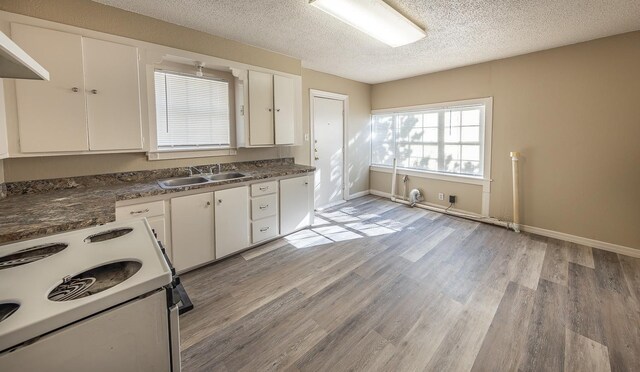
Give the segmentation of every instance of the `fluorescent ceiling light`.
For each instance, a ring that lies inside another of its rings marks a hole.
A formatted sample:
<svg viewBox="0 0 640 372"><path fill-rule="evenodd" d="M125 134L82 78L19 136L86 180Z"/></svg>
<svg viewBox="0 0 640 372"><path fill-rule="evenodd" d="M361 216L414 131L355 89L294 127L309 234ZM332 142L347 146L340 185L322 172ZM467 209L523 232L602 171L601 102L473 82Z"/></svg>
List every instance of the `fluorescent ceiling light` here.
<svg viewBox="0 0 640 372"><path fill-rule="evenodd" d="M412 43L425 37L427 32L417 26L382 0L310 0L309 3L314 6L369 35L393 47L396 47Z"/></svg>

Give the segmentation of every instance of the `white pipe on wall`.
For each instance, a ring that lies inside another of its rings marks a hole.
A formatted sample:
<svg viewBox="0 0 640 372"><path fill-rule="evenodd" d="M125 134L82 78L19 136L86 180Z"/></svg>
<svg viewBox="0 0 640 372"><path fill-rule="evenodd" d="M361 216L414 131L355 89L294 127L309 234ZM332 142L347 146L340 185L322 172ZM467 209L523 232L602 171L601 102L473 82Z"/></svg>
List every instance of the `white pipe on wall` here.
<svg viewBox="0 0 640 372"><path fill-rule="evenodd" d="M397 165L397 160L395 157L393 160L393 169L391 183L391 201L396 201L395 193L396 185Z"/></svg>
<svg viewBox="0 0 640 372"><path fill-rule="evenodd" d="M520 157L520 152L510 152L510 156L512 160L513 191L513 228L515 232L520 232L519 227L520 223L519 210L519 166L518 162Z"/></svg>

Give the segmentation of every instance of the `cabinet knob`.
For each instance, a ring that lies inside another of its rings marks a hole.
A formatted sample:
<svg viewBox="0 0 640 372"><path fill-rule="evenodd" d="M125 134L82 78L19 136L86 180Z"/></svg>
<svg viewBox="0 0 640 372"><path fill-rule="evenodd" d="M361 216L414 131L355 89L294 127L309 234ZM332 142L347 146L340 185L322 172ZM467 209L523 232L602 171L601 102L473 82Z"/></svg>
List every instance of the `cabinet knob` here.
<svg viewBox="0 0 640 372"><path fill-rule="evenodd" d="M206 206L210 206L211 204L210 200L209 202L208 200L206 203Z"/></svg>
<svg viewBox="0 0 640 372"><path fill-rule="evenodd" d="M96 94L99 92L95 89L92 89L90 92L95 95Z"/></svg>
<svg viewBox="0 0 640 372"><path fill-rule="evenodd" d="M280 109L276 109L277 112L280 112Z"/></svg>
<svg viewBox="0 0 640 372"><path fill-rule="evenodd" d="M76 87L72 87L71 89L72 93L73 91L74 93L79 91L80 90Z"/></svg>
<svg viewBox="0 0 640 372"><path fill-rule="evenodd" d="M264 227L260 229L261 232L265 232L270 229L269 228L269 227Z"/></svg>
<svg viewBox="0 0 640 372"><path fill-rule="evenodd" d="M263 210L269 207L268 203L267 205L260 205L259 208L261 210Z"/></svg>
<svg viewBox="0 0 640 372"><path fill-rule="evenodd" d="M223 200L222 199L218 199L218 203L221 204L222 204Z"/></svg>
<svg viewBox="0 0 640 372"><path fill-rule="evenodd" d="M272 109L270 108L267 110L270 112L272 112Z"/></svg>
<svg viewBox="0 0 640 372"><path fill-rule="evenodd" d="M319 157L317 156L313 157L316 159L314 160L319 160Z"/></svg>
<svg viewBox="0 0 640 372"><path fill-rule="evenodd" d="M308 185L308 181L305 181L304 185Z"/></svg>

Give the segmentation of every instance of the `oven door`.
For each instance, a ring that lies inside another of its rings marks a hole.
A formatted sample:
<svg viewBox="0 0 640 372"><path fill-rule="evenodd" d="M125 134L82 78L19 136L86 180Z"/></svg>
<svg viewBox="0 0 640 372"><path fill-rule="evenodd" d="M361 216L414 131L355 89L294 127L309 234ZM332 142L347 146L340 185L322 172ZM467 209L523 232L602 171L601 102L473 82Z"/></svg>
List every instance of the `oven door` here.
<svg viewBox="0 0 640 372"><path fill-rule="evenodd" d="M0 368L3 372L22 371L102 371L106 372L119 371L172 371L170 336L169 321L170 314L167 310L167 299L165 290L159 290L144 297L138 298L67 326L37 339L32 340L0 355Z"/></svg>

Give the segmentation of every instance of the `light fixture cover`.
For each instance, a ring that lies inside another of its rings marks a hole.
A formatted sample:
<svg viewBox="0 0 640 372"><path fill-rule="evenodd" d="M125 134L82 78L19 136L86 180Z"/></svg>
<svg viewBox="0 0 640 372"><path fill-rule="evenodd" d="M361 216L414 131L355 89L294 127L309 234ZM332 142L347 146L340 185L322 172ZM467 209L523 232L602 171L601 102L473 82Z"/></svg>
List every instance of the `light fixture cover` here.
<svg viewBox="0 0 640 372"><path fill-rule="evenodd" d="M310 0L309 3L315 7L322 10L331 15L392 47L396 47L412 43L425 37L427 33L383 1L381 0Z"/></svg>

